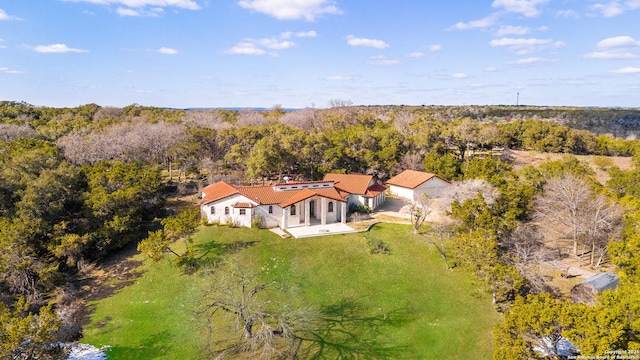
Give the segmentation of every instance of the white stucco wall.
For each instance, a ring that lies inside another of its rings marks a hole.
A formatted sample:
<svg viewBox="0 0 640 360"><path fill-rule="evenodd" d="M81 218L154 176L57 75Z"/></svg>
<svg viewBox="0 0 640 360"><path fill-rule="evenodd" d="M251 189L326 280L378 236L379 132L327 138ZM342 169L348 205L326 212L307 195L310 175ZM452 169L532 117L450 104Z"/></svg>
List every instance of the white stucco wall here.
<svg viewBox="0 0 640 360"><path fill-rule="evenodd" d="M407 188L394 185L390 185L390 193L397 196L410 200L418 200L422 198L423 194L427 194L431 198L437 198L441 197L443 190L450 186L451 184L439 178L434 177L414 189Z"/></svg>
<svg viewBox="0 0 640 360"><path fill-rule="evenodd" d="M218 221L222 224L228 224L229 221L233 222L236 226L240 226L251 227L251 219L252 209L245 209L246 215L240 215L240 209L233 208L232 205L241 202L256 204L247 198L241 195L234 195L219 201L204 205L201 208L201 213L206 217L208 222L210 223ZM229 208L229 214L225 215L225 207ZM215 209L215 214L210 213L213 206Z"/></svg>

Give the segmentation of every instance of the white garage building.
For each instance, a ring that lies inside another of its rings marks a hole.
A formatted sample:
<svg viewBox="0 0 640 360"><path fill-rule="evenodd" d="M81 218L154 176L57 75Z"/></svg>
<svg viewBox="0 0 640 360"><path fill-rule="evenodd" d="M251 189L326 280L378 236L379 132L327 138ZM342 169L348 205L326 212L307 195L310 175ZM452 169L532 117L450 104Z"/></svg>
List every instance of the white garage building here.
<svg viewBox="0 0 640 360"><path fill-rule="evenodd" d="M406 170L386 181L386 185L389 187L390 194L413 201L420 200L425 193L430 198L439 198L441 195L443 190L451 185L450 182L434 174L418 171L410 170Z"/></svg>

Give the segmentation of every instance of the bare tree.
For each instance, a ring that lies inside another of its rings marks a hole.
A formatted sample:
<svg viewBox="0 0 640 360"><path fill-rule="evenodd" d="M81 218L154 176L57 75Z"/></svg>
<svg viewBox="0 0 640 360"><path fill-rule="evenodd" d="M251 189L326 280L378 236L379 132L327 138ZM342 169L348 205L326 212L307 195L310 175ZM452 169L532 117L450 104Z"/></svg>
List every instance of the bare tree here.
<svg viewBox="0 0 640 360"><path fill-rule="evenodd" d="M38 136L35 130L26 124L22 125L8 124L0 124L0 141L5 141L9 142L15 140L19 138L34 138Z"/></svg>
<svg viewBox="0 0 640 360"><path fill-rule="evenodd" d="M351 100L337 99L332 99L328 101L328 104L329 108L335 108L348 107L353 105L353 103Z"/></svg>
<svg viewBox="0 0 640 360"><path fill-rule="evenodd" d="M432 211L431 205L432 201L425 193L422 198L418 199L414 199L409 206L408 210L411 217L411 222L414 228L414 234L418 234L420 228L425 222L427 217Z"/></svg>
<svg viewBox="0 0 640 360"><path fill-rule="evenodd" d="M285 303L277 301L286 290L286 284L276 280L266 281L261 281L261 274L253 270L255 266L243 264L237 257L215 272L215 282L204 300L204 311L212 321L207 322L212 326L219 323L212 319L220 316L225 317L228 324L236 324L232 329L224 329L217 334L237 333L237 341L229 348L222 350L222 356L225 352L244 353L253 358L266 358L285 357L295 353L295 348L299 341L299 334L312 326L316 321L319 315L316 311L310 308L295 308Z"/></svg>
<svg viewBox="0 0 640 360"><path fill-rule="evenodd" d="M432 225L431 238L428 242L435 247L438 252L443 259L448 270L451 270L452 268L449 264L448 259L448 255L446 249L446 243L450 240L452 233L451 224L444 222L440 222ZM433 239L433 235L437 236L437 241Z"/></svg>
<svg viewBox="0 0 640 360"><path fill-rule="evenodd" d="M500 192L493 187L493 185L482 179L470 179L462 181L455 182L442 192L441 203L443 210L450 211L452 202L456 201L462 204L468 199L474 198L481 194L486 204L490 206L493 205L500 194Z"/></svg>
<svg viewBox="0 0 640 360"><path fill-rule="evenodd" d="M602 248L608 241L609 235L617 229L621 221L622 209L602 195L595 194L586 181L571 174L567 174L559 178L548 180L543 192L536 198L534 218L538 223L549 235L570 240L573 244L573 254L578 256L578 245L582 243L591 247L591 264L594 265L594 254L597 248Z"/></svg>
<svg viewBox="0 0 640 360"><path fill-rule="evenodd" d="M537 293L549 291L549 287L545 280L543 264L552 258L551 251L545 246L539 231L533 226L529 224L521 224L515 229L505 241L500 245L508 250L504 256L508 264L516 268L522 277L526 279L532 292Z"/></svg>

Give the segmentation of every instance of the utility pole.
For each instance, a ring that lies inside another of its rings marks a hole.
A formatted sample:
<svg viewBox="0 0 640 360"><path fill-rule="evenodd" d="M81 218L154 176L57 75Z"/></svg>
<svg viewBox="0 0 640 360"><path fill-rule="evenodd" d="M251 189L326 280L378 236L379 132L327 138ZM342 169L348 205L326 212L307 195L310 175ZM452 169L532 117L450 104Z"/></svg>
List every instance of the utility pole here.
<svg viewBox="0 0 640 360"><path fill-rule="evenodd" d="M517 97L516 106L519 106L519 92L517 92Z"/></svg>

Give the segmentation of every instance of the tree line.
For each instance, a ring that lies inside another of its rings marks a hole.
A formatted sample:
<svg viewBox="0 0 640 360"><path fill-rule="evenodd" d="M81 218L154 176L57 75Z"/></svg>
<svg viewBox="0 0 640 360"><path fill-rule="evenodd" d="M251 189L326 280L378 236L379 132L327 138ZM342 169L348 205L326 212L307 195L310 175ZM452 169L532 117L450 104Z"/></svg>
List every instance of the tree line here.
<svg viewBox="0 0 640 360"><path fill-rule="evenodd" d="M251 183L279 180L284 174L307 180L321 179L326 172L367 173L384 180L407 168L430 171L469 187L476 186L472 194L452 198L449 211L455 220L453 237L455 261L475 273L498 306L517 306L517 294L542 294L548 290L535 265L545 257L541 240L528 225L545 222L544 200L553 200L553 184L572 174L569 183L584 184L590 191L582 201L602 200L601 211L613 200L637 211L639 173L611 168L608 186L600 188L588 178L589 171L574 157L536 169L529 167L514 172L509 163L486 154L495 148L531 149L572 154L637 155L638 142L576 129L551 121L527 118L485 117L457 107L372 107L336 106L326 109L308 109L286 112L278 106L266 111L238 110L178 110L132 105L118 109L90 104L73 108L42 108L23 103L0 102L0 243L0 292L5 306L0 308L0 316L16 320L21 326L3 327L2 349L2 357L20 353L37 353L43 358L52 347L44 346L57 338L66 321L55 314L65 314L64 293L87 265L124 246L143 240L151 232L163 247L154 248L142 241L140 249L154 255L168 251L170 242L180 238L181 219L159 221L167 216L165 204L168 186L189 179L201 185L218 180ZM619 238L611 239L601 234L615 228L582 226L579 231L564 223L556 223L553 231L563 230L563 238L573 234L576 247L589 247L593 253L609 254L631 285L637 283L638 254L637 215L628 215ZM485 185L468 185L481 179ZM177 254L182 262L189 254Z"/></svg>

